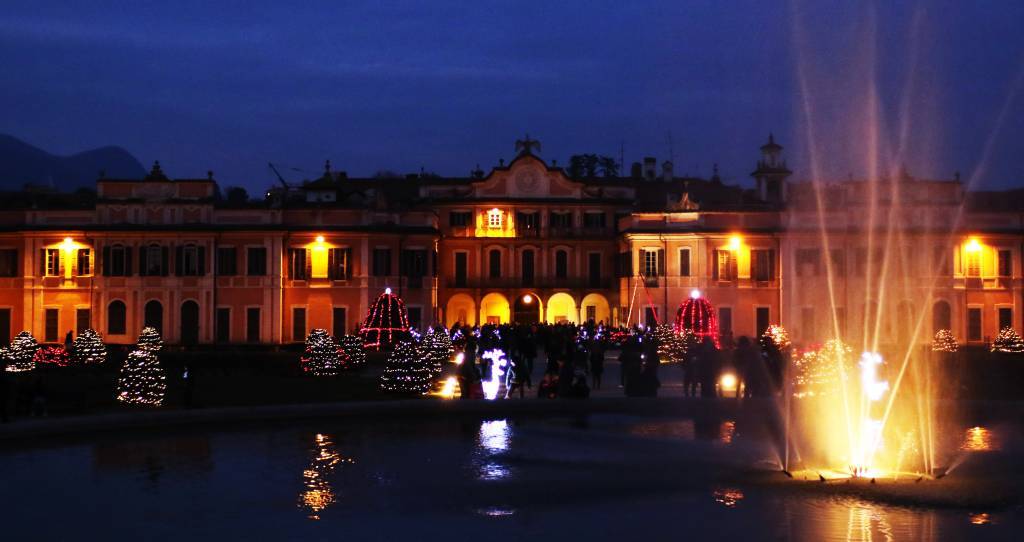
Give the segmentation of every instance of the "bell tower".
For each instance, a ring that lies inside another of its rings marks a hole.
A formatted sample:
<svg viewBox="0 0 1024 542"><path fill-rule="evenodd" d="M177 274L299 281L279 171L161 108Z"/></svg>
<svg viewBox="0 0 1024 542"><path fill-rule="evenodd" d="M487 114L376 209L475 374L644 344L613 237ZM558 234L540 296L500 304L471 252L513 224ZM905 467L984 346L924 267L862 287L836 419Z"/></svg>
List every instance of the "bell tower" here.
<svg viewBox="0 0 1024 542"><path fill-rule="evenodd" d="M782 155L783 147L775 142L773 136L770 132L767 144L760 146L761 158L757 163L757 169L750 175L755 178L759 195L762 200L773 203L782 204L786 201L786 180L792 173L787 167Z"/></svg>

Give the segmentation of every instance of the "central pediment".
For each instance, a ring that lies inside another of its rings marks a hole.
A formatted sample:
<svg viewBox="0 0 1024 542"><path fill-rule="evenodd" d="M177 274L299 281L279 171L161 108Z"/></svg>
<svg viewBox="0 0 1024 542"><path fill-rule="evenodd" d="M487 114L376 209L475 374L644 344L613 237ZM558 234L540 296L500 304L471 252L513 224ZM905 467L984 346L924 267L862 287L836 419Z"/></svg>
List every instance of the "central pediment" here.
<svg viewBox="0 0 1024 542"><path fill-rule="evenodd" d="M577 198L583 197L583 184L569 179L560 168L549 166L532 154L522 154L506 166L495 168L487 177L473 182L472 197L480 199L509 198L522 199Z"/></svg>

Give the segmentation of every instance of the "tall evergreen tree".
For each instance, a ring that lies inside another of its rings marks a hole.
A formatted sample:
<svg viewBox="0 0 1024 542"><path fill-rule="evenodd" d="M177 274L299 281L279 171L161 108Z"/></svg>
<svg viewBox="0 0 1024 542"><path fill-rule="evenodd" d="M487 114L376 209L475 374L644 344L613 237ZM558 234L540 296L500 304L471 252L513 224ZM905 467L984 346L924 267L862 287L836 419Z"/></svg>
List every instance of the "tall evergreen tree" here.
<svg viewBox="0 0 1024 542"><path fill-rule="evenodd" d="M156 353L149 349L139 348L130 353L121 370L117 388L117 400L127 404L151 406L162 406L166 391L166 375L159 363Z"/></svg>
<svg viewBox="0 0 1024 542"><path fill-rule="evenodd" d="M403 341L396 344L393 350L388 356L386 366L381 378L381 389L389 393L415 395L421 395L429 391L433 374L430 361L427 356L423 355L412 341Z"/></svg>
<svg viewBox="0 0 1024 542"><path fill-rule="evenodd" d="M73 352L72 357L75 364L86 365L100 364L106 361L107 354L106 347L100 334L92 329L85 329L76 337L73 343Z"/></svg>
<svg viewBox="0 0 1024 542"><path fill-rule="evenodd" d="M14 339L6 349L6 353L5 357L7 362L6 372L24 372L33 370L35 367L34 357L39 344L29 331L22 331L16 335Z"/></svg>
<svg viewBox="0 0 1024 542"><path fill-rule="evenodd" d="M339 365L339 348L326 330L317 328L312 330L306 340L304 353L300 360L303 370L316 376L333 376L338 373Z"/></svg>
<svg viewBox="0 0 1024 542"><path fill-rule="evenodd" d="M161 350L163 345L162 337L155 327L146 326L141 332L137 340L137 348L140 350L144 350L152 352L155 354Z"/></svg>

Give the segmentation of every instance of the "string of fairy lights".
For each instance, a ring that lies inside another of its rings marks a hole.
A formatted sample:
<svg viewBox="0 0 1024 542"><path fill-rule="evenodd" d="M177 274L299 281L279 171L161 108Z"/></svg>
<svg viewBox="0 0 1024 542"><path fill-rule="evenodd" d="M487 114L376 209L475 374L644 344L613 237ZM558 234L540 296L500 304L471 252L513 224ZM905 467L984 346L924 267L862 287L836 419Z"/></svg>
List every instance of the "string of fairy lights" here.
<svg viewBox="0 0 1024 542"><path fill-rule="evenodd" d="M396 339L405 338L410 329L407 312L404 301L392 292L391 288L386 288L368 310L360 334L363 338L364 346L368 348L379 349L384 346L394 343Z"/></svg>

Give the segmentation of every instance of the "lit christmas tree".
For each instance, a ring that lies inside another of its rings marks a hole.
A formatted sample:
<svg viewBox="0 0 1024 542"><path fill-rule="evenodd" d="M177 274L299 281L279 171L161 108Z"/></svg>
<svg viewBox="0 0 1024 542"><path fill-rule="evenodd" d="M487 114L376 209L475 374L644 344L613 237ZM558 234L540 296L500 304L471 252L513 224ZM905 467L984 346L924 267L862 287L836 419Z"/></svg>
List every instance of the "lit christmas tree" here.
<svg viewBox="0 0 1024 542"><path fill-rule="evenodd" d="M338 347L326 330L317 328L311 331L305 342L305 349L300 361L303 371L318 376L333 376L337 374L340 364Z"/></svg>
<svg viewBox="0 0 1024 542"><path fill-rule="evenodd" d="M153 350L140 348L130 353L121 370L117 388L117 400L127 404L151 406L161 406L166 392L166 379L165 372L160 366L157 356Z"/></svg>
<svg viewBox="0 0 1024 542"><path fill-rule="evenodd" d="M780 351L784 350L790 346L791 342L787 331L781 325L771 324L762 335L760 339L762 347L770 347Z"/></svg>
<svg viewBox="0 0 1024 542"><path fill-rule="evenodd" d="M399 394L422 395L429 391L433 374L431 367L431 361L419 351L415 344L409 341L397 342L392 352L388 355L386 367L381 377L381 389L386 392Z"/></svg>
<svg viewBox="0 0 1024 542"><path fill-rule="evenodd" d="M1010 353L1017 353L1024 352L1024 341L1018 333L1011 327L1008 326L1001 329L991 346L991 352Z"/></svg>
<svg viewBox="0 0 1024 542"><path fill-rule="evenodd" d="M932 345L932 351L939 352L945 352L950 353L958 351L959 345L956 339L950 330L946 329L942 329L936 332Z"/></svg>
<svg viewBox="0 0 1024 542"><path fill-rule="evenodd" d="M677 363L682 361L686 351L687 347L682 337L674 331L674 326L669 324L660 324L655 329L654 336L657 346L657 350L661 363Z"/></svg>
<svg viewBox="0 0 1024 542"><path fill-rule="evenodd" d="M26 331L21 331L14 339L10 345L6 348L7 372L21 372L30 371L35 368L34 356L38 346L37 342L30 332Z"/></svg>
<svg viewBox="0 0 1024 542"><path fill-rule="evenodd" d="M72 356L74 363L81 365L87 365L100 364L106 361L107 351L101 335L93 329L85 329L74 339L73 346L74 351Z"/></svg>
<svg viewBox="0 0 1024 542"><path fill-rule="evenodd" d="M66 367L70 365L71 361L70 357L64 346L46 346L36 350L33 360L36 365L47 365L57 367Z"/></svg>
<svg viewBox="0 0 1024 542"><path fill-rule="evenodd" d="M348 370L361 368L366 362L366 354L362 339L354 335L344 335L338 341L338 348L340 364L341 368Z"/></svg>
<svg viewBox="0 0 1024 542"><path fill-rule="evenodd" d="M397 295L393 294L390 288L386 288L369 309L360 332L366 347L378 349L408 338L410 328L405 304Z"/></svg>
<svg viewBox="0 0 1024 542"><path fill-rule="evenodd" d="M443 329L436 331L432 328L428 328L427 334L423 336L422 345L423 349L430 359L431 363L431 368L435 377L440 375L443 369L445 363L449 361L453 352L453 346L447 334Z"/></svg>
<svg viewBox="0 0 1024 542"><path fill-rule="evenodd" d="M141 332L137 340L137 349L153 352L154 354L158 352L162 349L163 343L160 333L153 327L146 326Z"/></svg>

